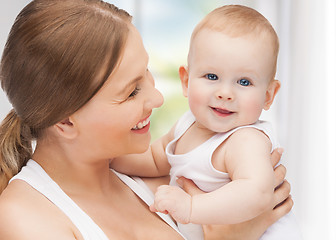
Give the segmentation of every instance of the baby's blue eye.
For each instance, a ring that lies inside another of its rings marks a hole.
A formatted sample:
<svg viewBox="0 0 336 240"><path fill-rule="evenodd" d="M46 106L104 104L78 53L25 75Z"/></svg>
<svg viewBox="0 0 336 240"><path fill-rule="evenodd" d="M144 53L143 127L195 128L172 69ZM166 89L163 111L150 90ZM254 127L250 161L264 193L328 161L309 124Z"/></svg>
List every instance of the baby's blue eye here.
<svg viewBox="0 0 336 240"><path fill-rule="evenodd" d="M218 76L215 74L209 73L211 74L206 74L205 77L210 80L218 80Z"/></svg>
<svg viewBox="0 0 336 240"><path fill-rule="evenodd" d="M245 79L240 79L239 81L238 79L238 84L242 85L243 86L247 86L251 85L251 82L249 80Z"/></svg>

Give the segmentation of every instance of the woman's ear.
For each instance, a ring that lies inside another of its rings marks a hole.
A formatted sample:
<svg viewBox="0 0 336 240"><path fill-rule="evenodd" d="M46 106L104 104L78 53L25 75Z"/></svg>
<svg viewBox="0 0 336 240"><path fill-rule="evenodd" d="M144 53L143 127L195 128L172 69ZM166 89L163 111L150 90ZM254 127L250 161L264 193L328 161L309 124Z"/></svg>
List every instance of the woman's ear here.
<svg viewBox="0 0 336 240"><path fill-rule="evenodd" d="M54 126L56 130L56 131L59 135L68 139L74 139L78 134L78 130L74 123L74 122L71 117L69 117L55 124Z"/></svg>
<svg viewBox="0 0 336 240"><path fill-rule="evenodd" d="M273 79L269 84L268 88L266 92L266 97L264 105L264 110L268 110L272 104L275 97L279 90L281 86L281 85L280 81Z"/></svg>
<svg viewBox="0 0 336 240"><path fill-rule="evenodd" d="M183 94L186 97L188 97L188 87L189 75L187 66L181 66L179 69L179 74L182 86Z"/></svg>

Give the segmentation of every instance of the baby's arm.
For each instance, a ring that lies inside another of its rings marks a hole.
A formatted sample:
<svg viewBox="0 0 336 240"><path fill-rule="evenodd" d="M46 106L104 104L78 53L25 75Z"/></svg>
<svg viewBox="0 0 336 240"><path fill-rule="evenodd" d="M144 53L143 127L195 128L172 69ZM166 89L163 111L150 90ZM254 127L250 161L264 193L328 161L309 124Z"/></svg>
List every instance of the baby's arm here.
<svg viewBox="0 0 336 240"><path fill-rule="evenodd" d="M178 188L174 187L161 187L156 195L155 203L152 209L164 212L168 211L176 220L182 223L213 224L233 224L245 221L253 218L259 215L268 208L272 201L273 195L274 176L272 165L270 159L271 143L264 133L252 128L244 128L234 133L222 146L224 151L219 156L224 160L222 161L230 175L232 182L212 192L191 197Z"/></svg>
<svg viewBox="0 0 336 240"><path fill-rule="evenodd" d="M225 144L224 159L224 163L232 181L224 186L215 191L209 193L202 196L194 196L192 203L192 207L191 222L199 223L203 222L220 224L224 224L228 223L232 224L242 222L253 218L259 215L266 210L272 201L274 180L273 168L270 160L271 152L271 142L265 134L253 128L244 128L236 132L229 138Z"/></svg>
<svg viewBox="0 0 336 240"><path fill-rule="evenodd" d="M165 149L167 145L174 137L174 133L175 125L168 133L155 141L151 144L146 152L138 154L131 154L122 156L112 159L110 163L110 167L120 172L125 174L143 177L156 177L165 176L169 174L170 169L170 165L168 162L167 157L165 153Z"/></svg>

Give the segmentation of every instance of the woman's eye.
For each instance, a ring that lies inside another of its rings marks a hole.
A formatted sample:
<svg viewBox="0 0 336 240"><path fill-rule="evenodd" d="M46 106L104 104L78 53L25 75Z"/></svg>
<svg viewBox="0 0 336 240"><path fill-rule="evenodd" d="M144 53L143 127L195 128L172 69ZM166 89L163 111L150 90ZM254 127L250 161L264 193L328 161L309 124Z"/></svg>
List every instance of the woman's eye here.
<svg viewBox="0 0 336 240"><path fill-rule="evenodd" d="M129 98L131 98L135 96L139 93L140 89L141 88L136 87L129 96Z"/></svg>
<svg viewBox="0 0 336 240"><path fill-rule="evenodd" d="M238 79L238 84L242 85L243 86L247 86L251 85L251 82L249 80L245 79L240 79L239 81Z"/></svg>
<svg viewBox="0 0 336 240"><path fill-rule="evenodd" d="M211 74L206 74L205 77L210 80L218 80L218 76L215 74L209 73Z"/></svg>

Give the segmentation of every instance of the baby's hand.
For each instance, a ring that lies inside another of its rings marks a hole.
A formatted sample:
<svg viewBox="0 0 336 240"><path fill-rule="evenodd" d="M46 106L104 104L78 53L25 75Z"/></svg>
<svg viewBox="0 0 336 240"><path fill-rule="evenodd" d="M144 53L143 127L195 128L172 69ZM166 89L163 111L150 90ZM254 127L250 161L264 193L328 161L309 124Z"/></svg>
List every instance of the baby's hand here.
<svg viewBox="0 0 336 240"><path fill-rule="evenodd" d="M169 213L177 222L185 224L189 223L190 220L191 210L192 197L180 188L174 186L162 185L156 190L154 202L150 207L151 212L161 212L166 214Z"/></svg>

